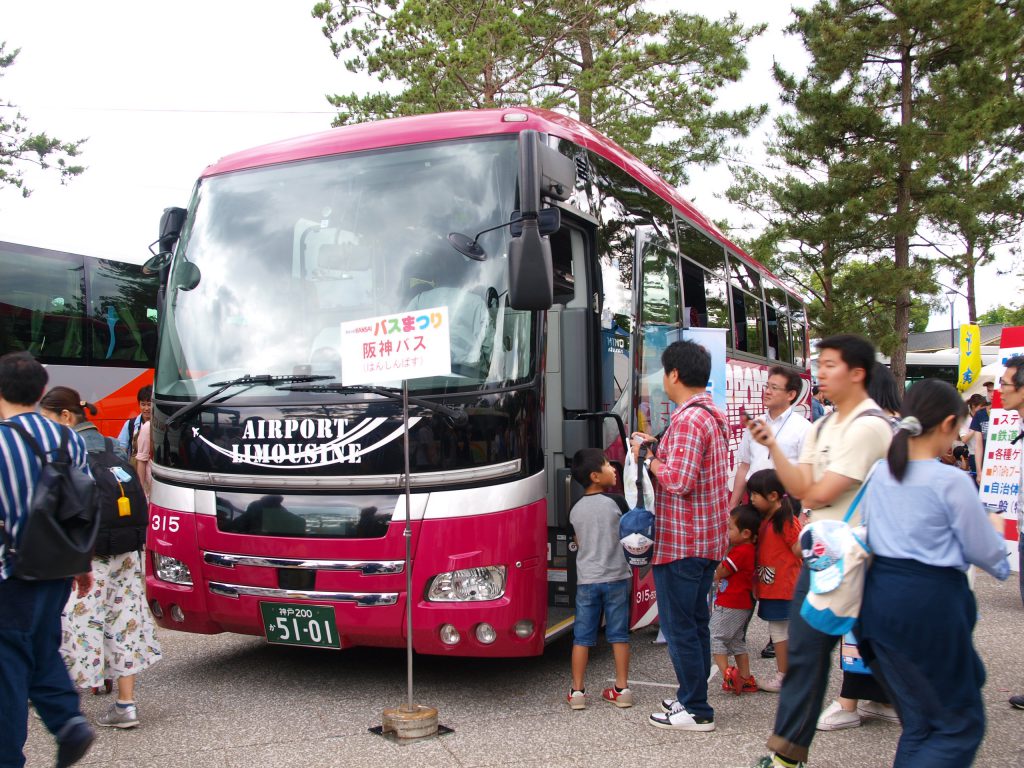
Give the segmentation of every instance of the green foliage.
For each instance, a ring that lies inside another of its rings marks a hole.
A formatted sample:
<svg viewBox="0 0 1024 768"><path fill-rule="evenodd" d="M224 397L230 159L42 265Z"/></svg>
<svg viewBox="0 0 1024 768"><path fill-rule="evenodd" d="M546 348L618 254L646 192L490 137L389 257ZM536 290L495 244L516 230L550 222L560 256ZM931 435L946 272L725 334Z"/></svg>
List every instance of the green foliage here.
<svg viewBox="0 0 1024 768"><path fill-rule="evenodd" d="M655 14L634 0L526 0L514 4L498 0L333 0L317 3L313 9L334 52L351 72L365 72L397 88L367 95L352 93L327 97L339 111L335 125L432 112L531 105L567 112L612 138L676 184L685 180L688 165L718 162L730 139L745 136L767 111L764 105L733 111L715 109L716 94L725 84L738 81L747 67L744 49L764 26L743 27L734 14L715 23L700 16L673 11Z"/></svg>
<svg viewBox="0 0 1024 768"><path fill-rule="evenodd" d="M813 61L802 79L776 68L776 79L792 112L776 121L777 137L768 147L778 167L772 179L740 171L729 196L765 216L767 227L762 239L782 250L784 269L816 298L811 312L816 331L861 330L892 355L894 374L902 380L908 331L926 315L928 298L937 289L932 278L930 225L932 221L973 233L976 222L1006 214L1013 204L1006 194L1020 174L1010 161L1013 152L992 153L993 138L1019 136L1021 111L1011 103L1020 99L1021 25L1017 4L995 0L822 0L809 9L796 9L790 31L800 36ZM975 241L982 248L995 241L997 227L985 228ZM975 152L974 176L958 179L957 170ZM992 189L967 189L989 180ZM987 163L985 174L977 173L977 162Z"/></svg>
<svg viewBox="0 0 1024 768"><path fill-rule="evenodd" d="M84 139L73 142L64 142L43 132L31 133L27 125L27 118L19 112L13 104L0 102L0 184L7 184L21 190L22 197L28 197L32 192L25 184L24 167L34 165L42 169L54 168L59 174L62 184L85 171L85 166L70 163L69 159L79 156ZM4 74L3 70L13 65L20 49L5 53L6 43L0 41L0 78Z"/></svg>
<svg viewBox="0 0 1024 768"><path fill-rule="evenodd" d="M1020 307L1013 307L999 306L982 314L977 319L978 325L985 325L1002 324L1010 326L1024 326L1024 306Z"/></svg>

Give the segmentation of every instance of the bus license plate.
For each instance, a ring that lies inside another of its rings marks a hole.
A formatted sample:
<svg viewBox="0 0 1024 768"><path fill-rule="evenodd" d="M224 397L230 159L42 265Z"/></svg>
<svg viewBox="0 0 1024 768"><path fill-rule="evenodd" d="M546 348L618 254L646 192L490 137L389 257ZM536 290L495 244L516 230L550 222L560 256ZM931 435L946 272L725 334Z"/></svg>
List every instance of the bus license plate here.
<svg viewBox="0 0 1024 768"><path fill-rule="evenodd" d="M269 643L317 647L340 648L340 639L336 625L334 608L331 606L260 602L260 608L266 637Z"/></svg>

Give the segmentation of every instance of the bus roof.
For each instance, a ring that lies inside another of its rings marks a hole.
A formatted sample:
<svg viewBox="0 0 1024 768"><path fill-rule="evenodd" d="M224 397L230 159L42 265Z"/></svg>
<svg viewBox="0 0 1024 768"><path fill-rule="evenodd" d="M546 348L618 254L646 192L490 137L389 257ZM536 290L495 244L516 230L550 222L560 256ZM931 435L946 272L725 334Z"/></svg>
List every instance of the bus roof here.
<svg viewBox="0 0 1024 768"><path fill-rule="evenodd" d="M677 190L666 182L634 156L589 126L575 119L549 110L521 107L428 114L351 125L268 144L228 155L205 169L201 178L242 170L345 153L464 138L517 133L525 129L532 129L571 141L609 160L673 205L685 217L719 241L732 253L759 267L788 293L799 296L778 278L727 238L714 223L682 197ZM518 119L508 120L508 115L517 115Z"/></svg>

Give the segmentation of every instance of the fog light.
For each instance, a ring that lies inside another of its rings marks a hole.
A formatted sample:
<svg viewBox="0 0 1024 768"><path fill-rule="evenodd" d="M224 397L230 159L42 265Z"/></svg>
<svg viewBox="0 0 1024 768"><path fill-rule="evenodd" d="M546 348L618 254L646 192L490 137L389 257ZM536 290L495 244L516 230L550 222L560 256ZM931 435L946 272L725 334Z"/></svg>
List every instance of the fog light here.
<svg viewBox="0 0 1024 768"><path fill-rule="evenodd" d="M492 643L496 640L497 636L495 629L489 623L481 623L476 626L475 634L478 641L483 644L488 645Z"/></svg>
<svg viewBox="0 0 1024 768"><path fill-rule="evenodd" d="M185 618L184 614L181 608L175 604L170 605L170 615L174 621L179 622L183 622Z"/></svg>
<svg viewBox="0 0 1024 768"><path fill-rule="evenodd" d="M155 572L156 577L167 582L190 586L193 584L189 568L186 564L176 558L170 557L154 552L153 556Z"/></svg>
<svg viewBox="0 0 1024 768"><path fill-rule="evenodd" d="M453 646L459 643L461 639L459 632L452 624L444 624L440 630L440 637L442 642L447 645Z"/></svg>
<svg viewBox="0 0 1024 768"><path fill-rule="evenodd" d="M514 626L514 632L516 636L522 639L527 639L534 633L534 622L531 620L519 620Z"/></svg>
<svg viewBox="0 0 1024 768"><path fill-rule="evenodd" d="M163 610L158 601L154 599L150 604L152 615L156 618L162 618L164 614Z"/></svg>

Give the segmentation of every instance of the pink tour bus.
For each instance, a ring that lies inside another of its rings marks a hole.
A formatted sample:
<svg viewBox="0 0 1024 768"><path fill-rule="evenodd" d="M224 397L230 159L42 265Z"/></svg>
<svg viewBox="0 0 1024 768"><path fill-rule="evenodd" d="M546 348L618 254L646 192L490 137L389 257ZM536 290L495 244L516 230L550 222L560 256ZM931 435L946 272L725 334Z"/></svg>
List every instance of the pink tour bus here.
<svg viewBox="0 0 1024 768"><path fill-rule="evenodd" d="M614 143L573 119L540 109L506 109L427 115L345 127L227 156L203 171L187 209L167 208L161 221L160 252L148 265L162 274L161 321L154 390L154 480L148 548L147 595L161 626L199 633L233 632L260 635L272 642L320 647L405 646L405 600L413 600L413 648L420 653L494 657L535 655L573 624L574 549L567 528L568 512L579 492L567 468L576 449L599 445L621 463L626 434L636 428L658 431L668 418L658 359L662 348L692 328L717 328L726 342L726 402L738 441L738 406L757 414L768 367L781 364L808 378L805 312L801 298L733 244L669 185ZM451 315L451 374L410 380L410 505L405 508L402 418L394 387L343 386L340 323L442 305ZM636 629L657 618L651 574L637 571L633 623ZM405 591L405 517L411 523L411 595Z"/></svg>

